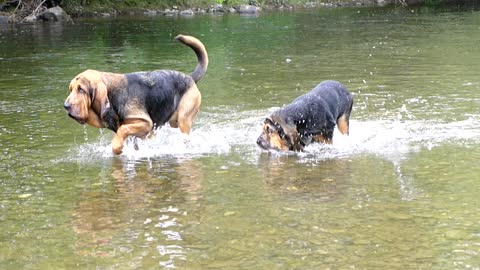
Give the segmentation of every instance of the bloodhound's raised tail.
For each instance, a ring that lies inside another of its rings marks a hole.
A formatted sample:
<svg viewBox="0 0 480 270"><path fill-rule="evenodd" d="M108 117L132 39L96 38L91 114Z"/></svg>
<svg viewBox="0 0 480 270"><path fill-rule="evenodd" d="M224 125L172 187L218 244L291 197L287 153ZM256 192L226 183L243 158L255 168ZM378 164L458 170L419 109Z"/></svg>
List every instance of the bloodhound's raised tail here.
<svg viewBox="0 0 480 270"><path fill-rule="evenodd" d="M175 39L192 48L197 57L198 63L193 72L189 75L173 70L160 70L122 74L98 71L89 69L77 75L70 83L69 87L70 93L64 104L69 116L81 124L87 124L99 128L107 128L115 132L112 142L112 149L114 154L121 154L124 146L125 140L130 136L145 138L157 127L163 126L168 121L171 127L179 128L182 133L189 134L194 120L199 110L201 102L201 95L196 83L206 74L208 63L208 56L204 44L192 36L178 35Z"/></svg>

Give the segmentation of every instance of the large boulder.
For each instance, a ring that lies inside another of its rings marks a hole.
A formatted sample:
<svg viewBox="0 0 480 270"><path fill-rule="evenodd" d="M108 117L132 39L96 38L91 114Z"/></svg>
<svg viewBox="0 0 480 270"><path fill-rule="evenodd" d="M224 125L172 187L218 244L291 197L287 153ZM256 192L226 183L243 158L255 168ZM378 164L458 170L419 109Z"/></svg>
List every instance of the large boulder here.
<svg viewBox="0 0 480 270"><path fill-rule="evenodd" d="M48 9L44 11L37 16L38 20L47 21L62 21L71 22L72 20L70 16L61 8L61 7L57 6Z"/></svg>

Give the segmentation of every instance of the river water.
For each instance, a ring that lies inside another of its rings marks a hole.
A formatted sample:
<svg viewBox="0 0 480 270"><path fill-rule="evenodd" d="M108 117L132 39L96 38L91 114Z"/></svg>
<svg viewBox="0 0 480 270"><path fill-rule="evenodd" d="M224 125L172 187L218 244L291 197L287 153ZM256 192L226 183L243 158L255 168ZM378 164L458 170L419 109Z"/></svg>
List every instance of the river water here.
<svg viewBox="0 0 480 270"><path fill-rule="evenodd" d="M397 9L337 9L266 13L256 16L143 17L80 19L73 24L41 24L0 26L0 264L2 269L460 269L480 269L480 11L452 11ZM199 85L202 95L202 107L189 139L175 129L163 127L153 139L141 142L138 152L129 143L121 156L113 156L110 147L112 132L79 125L65 114L63 102L68 94L68 83L78 73L88 68L116 72L128 72L166 68L190 72L197 63L193 52L172 39L179 33L194 35L204 42L210 55L209 71ZM351 91L355 99L349 137L335 131L333 146L311 145L302 153L279 154L261 151L255 144L264 117L326 79L339 80Z"/></svg>

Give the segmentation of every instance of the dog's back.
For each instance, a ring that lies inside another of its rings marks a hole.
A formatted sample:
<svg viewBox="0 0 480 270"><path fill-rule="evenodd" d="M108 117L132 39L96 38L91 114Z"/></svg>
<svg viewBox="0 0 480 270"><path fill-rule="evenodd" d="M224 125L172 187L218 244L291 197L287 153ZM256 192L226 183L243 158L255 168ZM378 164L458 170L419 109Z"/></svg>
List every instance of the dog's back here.
<svg viewBox="0 0 480 270"><path fill-rule="evenodd" d="M262 133L257 140L257 144L264 149L272 149L302 151L304 147L312 142L332 143L333 133L336 124L342 134L349 134L349 119L353 104L353 98L346 88L338 82L334 81L324 81L309 92L297 98L291 103L273 113L265 120Z"/></svg>
<svg viewBox="0 0 480 270"><path fill-rule="evenodd" d="M342 115L346 114L347 117L349 117L353 104L353 100L352 96L346 88L340 83L336 81L331 80L327 80L322 82L315 87L310 93L324 100L326 103L336 122L337 122Z"/></svg>
<svg viewBox="0 0 480 270"><path fill-rule="evenodd" d="M122 94L123 96L118 95L110 98L119 100L113 104L123 104L123 107L130 106L132 102L142 104L144 109L149 115L156 126L161 126L168 121L177 108L180 100L185 93L194 83L191 77L179 72L171 70L159 70L148 72L138 72L126 74L128 83L128 87ZM122 107L117 109L121 115ZM123 97L124 101L120 101Z"/></svg>
<svg viewBox="0 0 480 270"><path fill-rule="evenodd" d="M349 134L349 119L353 104L353 100L352 96L346 88L339 82L331 80L327 80L322 82L309 92L297 98L290 104L286 106L277 112L282 118L286 119L286 123L295 124L301 140L306 140L302 143L307 144L311 137L320 134L329 141L332 137L335 124L342 134Z"/></svg>

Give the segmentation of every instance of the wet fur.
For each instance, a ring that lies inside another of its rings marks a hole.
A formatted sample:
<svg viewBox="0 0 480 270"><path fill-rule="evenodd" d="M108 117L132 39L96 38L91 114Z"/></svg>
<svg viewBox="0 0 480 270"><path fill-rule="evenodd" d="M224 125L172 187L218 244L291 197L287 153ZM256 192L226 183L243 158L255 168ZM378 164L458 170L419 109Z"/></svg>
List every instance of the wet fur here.
<svg viewBox="0 0 480 270"><path fill-rule="evenodd" d="M337 127L342 134L349 134L349 119L353 104L353 100L352 96L344 86L338 82L334 81L324 81L316 86L313 90L297 98L290 104L275 112L265 120L261 136L258 138L257 143L262 149L274 149L286 151L302 151L304 147L313 142L332 143L334 126L337 125Z"/></svg>
<svg viewBox="0 0 480 270"><path fill-rule="evenodd" d="M208 64L208 56L203 44L194 37L180 35L175 38L193 49L197 55L198 63L194 71L189 75L173 70L159 70L147 72L138 72L123 74L110 73L93 70L86 70L75 77L70 84L70 94L65 101L64 106L70 116L78 122L100 128L108 128L116 133L112 141L112 149L115 154L121 154L125 140L130 136L145 138L152 132L154 128L159 127L169 122L171 126L180 128L182 133L188 134L201 104L201 95L196 84L205 75Z"/></svg>

